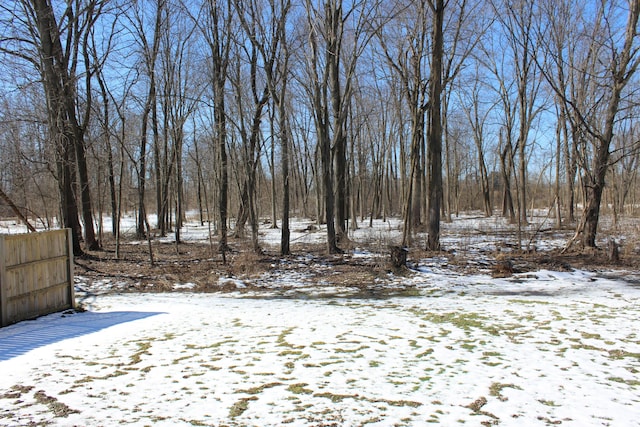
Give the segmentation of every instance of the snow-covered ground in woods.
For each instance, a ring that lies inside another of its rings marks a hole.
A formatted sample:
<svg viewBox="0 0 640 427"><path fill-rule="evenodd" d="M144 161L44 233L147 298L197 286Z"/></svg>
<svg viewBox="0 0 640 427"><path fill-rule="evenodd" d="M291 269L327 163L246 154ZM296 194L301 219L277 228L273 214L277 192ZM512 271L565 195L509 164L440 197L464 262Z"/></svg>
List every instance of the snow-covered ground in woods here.
<svg viewBox="0 0 640 427"><path fill-rule="evenodd" d="M536 271L497 280L481 269L473 275L458 274L441 259L410 260L414 274L391 279L414 290L391 298L367 298L338 289L305 289L304 293L235 292L222 294L189 294L189 283L175 284L183 292L159 294L99 293L78 277L78 297L89 310L83 313L59 313L0 329L0 425L107 426L115 425L296 426L426 425L577 426L640 426L640 272ZM443 225L443 245L450 250L478 251L478 263L484 262L482 249L501 246L502 220L470 216ZM362 228L352 234L353 241L368 241L367 249L356 249L347 256L375 256L371 243L385 247L399 237L398 221ZM322 242L323 233L304 231L311 223L297 222L292 227L295 242ZM203 240L209 229L190 222L181 233L184 240ZM525 234L537 248L560 247L564 239L537 241L534 231L540 223L530 226ZM277 243L278 230L260 229L264 245ZM274 283L297 282L296 276L271 277Z"/></svg>

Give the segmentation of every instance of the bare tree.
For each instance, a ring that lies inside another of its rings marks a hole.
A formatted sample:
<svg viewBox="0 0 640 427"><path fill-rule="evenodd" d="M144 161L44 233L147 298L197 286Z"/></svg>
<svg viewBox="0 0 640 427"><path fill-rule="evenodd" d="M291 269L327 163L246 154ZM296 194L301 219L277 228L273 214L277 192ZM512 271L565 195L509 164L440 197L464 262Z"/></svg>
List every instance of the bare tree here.
<svg viewBox="0 0 640 427"><path fill-rule="evenodd" d="M291 0L274 0L271 4L271 9L280 13L274 13L278 18L275 30L280 43L280 53L273 58L275 62L272 72L267 69L267 83L277 112L278 132L281 148L281 160L283 185L282 202L282 222L280 252L283 256L290 254L290 186L290 127L287 110L288 84L290 77L289 61L290 57L289 44L286 29L287 19L291 6Z"/></svg>
<svg viewBox="0 0 640 427"><path fill-rule="evenodd" d="M465 91L461 91L458 95L466 117L471 127L473 140L476 148L478 169L480 176L483 207L484 214L488 217L492 215L493 211L491 196L491 185L489 181L489 177L486 159L485 128L490 114L492 110L491 105L483 109L482 92L482 78L478 64L476 62L475 72L471 79L471 86Z"/></svg>
<svg viewBox="0 0 640 427"><path fill-rule="evenodd" d="M512 103L517 133L515 144L518 156L517 174L518 178L517 194L518 218L518 225L524 225L528 223L526 211L527 207L527 148L529 144L529 136L533 121L543 108L538 102L540 87L542 80L535 65L536 50L537 46L534 41L534 23L535 3L522 0L507 0L492 3L497 21L500 23L508 51L510 66L507 73L512 74L515 81L515 99ZM511 130L506 137L511 138Z"/></svg>
<svg viewBox="0 0 640 427"><path fill-rule="evenodd" d="M74 253L81 254L81 229L75 192L79 189L83 216L85 245L90 249L97 249L99 245L95 235L89 182L86 162L84 134L89 121L91 106L91 79L93 68L87 51L89 35L105 4L98 0L75 3L69 3L58 21L52 4L46 0L34 0L33 2L19 1L12 10L4 9L11 17L14 35L2 38L1 52L20 58L31 64L40 73L47 101L50 137L57 147L57 174L60 192L62 225L72 229ZM81 115L78 90L81 80L78 76L78 64L85 65L83 87L85 91L84 111ZM14 37L22 33L25 37Z"/></svg>
<svg viewBox="0 0 640 427"><path fill-rule="evenodd" d="M245 101L246 76L242 73L241 62L236 62L235 77L232 81L235 89L239 119L236 125L243 141L243 162L245 166L245 181L242 200L251 222L253 249L260 252L258 237L257 201L256 203L257 183L256 174L260 163L261 143L261 125L263 112L275 91L276 58L280 53L281 38L285 36L284 27L290 4L279 4L274 1L266 2L253 0L249 2L235 2L235 7L245 35L249 39L247 47L240 38L240 50L246 53L249 70L249 97L252 107L247 121L244 117L244 111L249 103ZM244 221L239 221L237 228L244 227Z"/></svg>
<svg viewBox="0 0 640 427"><path fill-rule="evenodd" d="M444 47L443 33L445 6L445 0L434 0L428 2L433 14L433 44L431 52L431 74L429 87L428 142L427 162L428 168L428 187L427 250L435 251L440 250L440 223L441 205L443 196L442 179L442 113L441 109L442 93L442 82Z"/></svg>
<svg viewBox="0 0 640 427"><path fill-rule="evenodd" d="M234 32L232 27L233 17L233 10L231 0L205 0L197 16L193 17L194 24L198 27L209 49L210 59L210 75L214 114L214 144L218 147L220 183L219 196L219 218L220 224L219 231L220 235L219 250L225 263L228 250L228 195L229 191L227 142L227 117L225 91L231 44L231 38Z"/></svg>
<svg viewBox="0 0 640 427"><path fill-rule="evenodd" d="M309 35L310 52L307 61L307 67L309 78L307 89L310 95L313 115L316 129L322 169L321 174L324 194L325 218L327 229L327 249L329 253L340 253L337 243L335 220L335 198L333 190L334 182L331 151L332 141L330 133L330 108L328 91L330 87L332 63L334 72L338 72L336 64L340 58L338 48L342 35L342 6L334 0L327 0L322 10L315 7L311 1L307 0L306 5ZM338 139L343 131L336 129ZM323 52L322 39L324 38L326 45ZM324 58L320 57L324 53Z"/></svg>
<svg viewBox="0 0 640 427"><path fill-rule="evenodd" d="M160 86L161 94L160 103L162 107L164 127L163 153L155 153L163 158L163 169L155 172L162 175L161 186L161 210L158 214L159 218L167 219L170 208L171 188L175 203L175 242L179 245L181 238L181 230L185 214L184 202L183 153L185 142L185 125L196 108L201 89L200 82L197 77L193 63L195 47L192 42L195 28L187 20L179 6L169 4L165 12L166 29L161 36L160 57L161 77Z"/></svg>
<svg viewBox="0 0 640 427"><path fill-rule="evenodd" d="M163 14L166 7L166 0L157 0L154 5L153 12L153 25L151 41L147 35L146 21L145 17L147 12L143 4L135 3L131 9L131 15L128 19L133 28L134 38L139 44L143 70L148 82L147 92L142 111L139 149L137 170L138 174L138 215L136 229L136 234L138 238L146 236L145 228L146 208L145 200L147 177L147 153L150 115L152 119L152 129L155 148L158 142L157 93L157 77L156 66L159 53L160 41L164 26ZM156 185L158 209L158 224L163 236L165 232L163 227L164 223L160 225L161 217L160 212L161 204L159 175L156 175ZM158 169L158 159L156 155L156 169Z"/></svg>
<svg viewBox="0 0 640 427"><path fill-rule="evenodd" d="M446 173L446 180L443 191L447 193L443 197L443 211L446 216L446 221L450 222L453 208L458 214L459 210L460 176L460 158L462 128L458 126L455 117L457 110L455 106L456 92L462 92L464 87L457 83L471 56L485 35L490 24L491 20L484 2L476 0L450 0L446 4L447 11L444 24L444 42L442 88L442 119L445 169ZM452 122L449 116L454 116ZM455 201L452 208L452 198Z"/></svg>
<svg viewBox="0 0 640 427"><path fill-rule="evenodd" d="M551 18L557 7L566 5L562 2L545 3L542 12L547 19L540 21L539 42L548 55L548 64L538 64L547 81L564 104L577 149L585 202L582 217L577 226L575 236L566 244L565 251L580 237L585 248L596 248L596 236L605 181L611 160L611 146L617 126L619 113L625 102L625 89L640 65L638 21L640 13L640 0L632 0L625 2L599 3L591 20L585 19L570 38L578 42L576 49L570 51L571 59L567 58L568 50L556 43L564 39L544 36L550 32L560 31L557 26L567 25ZM573 66L569 75L560 72L569 61ZM626 12L626 21L622 15ZM570 3L574 9L576 4Z"/></svg>
<svg viewBox="0 0 640 427"><path fill-rule="evenodd" d="M420 224L423 188L423 171L422 166L424 157L423 150L425 139L424 131L425 121L427 90L425 57L426 57L429 28L427 16L427 4L421 1L412 2L406 7L398 5L398 10L394 10L389 14L395 18L389 26L379 25L379 40L385 57L389 65L393 70L399 81L402 95L408 106L410 115L411 131L410 153L409 158L410 166L408 186L405 190L405 206L403 210L404 229L402 243L403 247L409 245L412 234L412 229ZM397 30L403 31L404 35L398 34ZM398 26L393 26L396 21ZM406 31L401 30L406 27Z"/></svg>

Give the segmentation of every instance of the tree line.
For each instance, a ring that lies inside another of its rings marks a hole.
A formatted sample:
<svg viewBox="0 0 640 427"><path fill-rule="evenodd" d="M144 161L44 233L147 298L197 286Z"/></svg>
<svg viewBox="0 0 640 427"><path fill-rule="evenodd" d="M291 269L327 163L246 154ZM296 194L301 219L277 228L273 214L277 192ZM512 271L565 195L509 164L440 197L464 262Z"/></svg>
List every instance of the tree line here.
<svg viewBox="0 0 640 427"><path fill-rule="evenodd" d="M403 218L403 246L411 245L416 231L426 231L428 250L440 250L440 224L465 209L478 209L488 216L501 214L520 227L526 225L534 208L553 208L556 224L575 223L574 241L594 248L602 205L611 207L615 220L635 207L639 138L638 78L640 0L579 1L575 0L302 0L148 0L16 0L0 6L0 65L4 77L0 91L0 149L2 153L0 191L25 216L72 229L74 252L99 248L105 234L111 233L119 243L121 219L126 212L135 212L137 238L174 233L177 243L187 210L198 212L200 223L208 225L225 262L231 234L242 237L248 228L254 250L260 251L259 232L261 217L281 229L281 255L290 253L290 216L312 217L326 225L327 252L339 253L350 229L367 220L395 215ZM103 214L113 218L111 230L104 230Z"/></svg>

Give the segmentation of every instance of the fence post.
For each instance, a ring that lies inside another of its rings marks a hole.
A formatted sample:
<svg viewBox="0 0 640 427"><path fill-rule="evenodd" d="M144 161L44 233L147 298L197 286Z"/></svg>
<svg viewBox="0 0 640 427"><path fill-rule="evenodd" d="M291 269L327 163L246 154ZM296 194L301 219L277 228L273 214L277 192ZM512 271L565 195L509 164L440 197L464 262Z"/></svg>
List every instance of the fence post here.
<svg viewBox="0 0 640 427"><path fill-rule="evenodd" d="M74 287L74 258L73 247L72 232L70 228L68 228L66 233L67 237L67 270L68 289L69 301L71 308L76 308L75 294Z"/></svg>
<svg viewBox="0 0 640 427"><path fill-rule="evenodd" d="M7 283L6 279L5 256L5 241L4 236L0 236L0 327L6 326L8 322L7 315L7 301L6 292L4 289Z"/></svg>

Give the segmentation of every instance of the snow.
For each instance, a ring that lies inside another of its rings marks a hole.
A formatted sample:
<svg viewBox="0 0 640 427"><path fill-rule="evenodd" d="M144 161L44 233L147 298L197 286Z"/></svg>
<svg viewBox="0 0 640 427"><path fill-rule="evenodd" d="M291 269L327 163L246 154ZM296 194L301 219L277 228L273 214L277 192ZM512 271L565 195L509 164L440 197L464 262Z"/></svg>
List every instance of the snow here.
<svg viewBox="0 0 640 427"><path fill-rule="evenodd" d="M542 270L496 279L481 269L470 275L448 267L446 257L413 261L411 275L390 277L390 286L413 290L389 296L368 298L343 287L303 284L304 270L261 279L272 286L258 293L247 288L241 278L221 278L221 285L233 284L234 292L205 294L191 292L192 284L176 284L177 293L117 293L105 291L117 285L117 278L91 284L77 277L77 297L89 311L58 313L0 329L0 426L19 426L33 424L58 426L113 425L144 426L284 426L494 425L509 426L640 426L640 337L636 328L640 319L640 290L636 272L561 271ZM492 235L478 236L464 230L490 230L502 225L468 216L445 234L450 249L480 250L485 246L500 246L500 240ZM378 223L375 230L359 229L353 241L379 241L382 247L397 238L398 226ZM206 239L208 227L190 224L183 238ZM298 239L307 241L322 240L322 232L299 232ZM263 242L277 244L277 231L261 230ZM378 256L366 249L355 249L353 258ZM306 223L296 223L295 230L304 230Z"/></svg>

